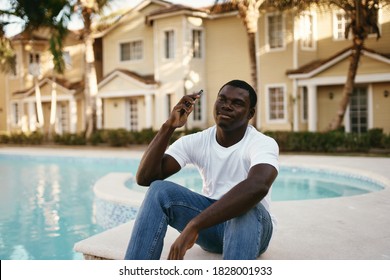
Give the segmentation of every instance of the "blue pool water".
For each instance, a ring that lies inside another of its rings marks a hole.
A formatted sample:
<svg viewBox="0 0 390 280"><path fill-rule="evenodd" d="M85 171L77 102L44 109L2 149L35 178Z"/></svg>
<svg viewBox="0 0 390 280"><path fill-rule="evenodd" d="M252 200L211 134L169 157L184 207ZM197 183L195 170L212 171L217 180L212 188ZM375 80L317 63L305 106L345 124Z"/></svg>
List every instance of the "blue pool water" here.
<svg viewBox="0 0 390 280"><path fill-rule="evenodd" d="M0 155L0 259L38 259L42 260L57 259L65 260L82 258L81 254L73 252L74 243L105 230L96 222L93 186L98 179L111 172L130 172L135 173L139 161L135 159L92 158L8 155ZM274 184L272 196L273 200L295 200L356 195L379 190L383 187L370 181L334 173L296 168L281 167L279 178ZM195 169L187 168L172 178L176 182L189 186L195 190L199 190L201 180Z"/></svg>

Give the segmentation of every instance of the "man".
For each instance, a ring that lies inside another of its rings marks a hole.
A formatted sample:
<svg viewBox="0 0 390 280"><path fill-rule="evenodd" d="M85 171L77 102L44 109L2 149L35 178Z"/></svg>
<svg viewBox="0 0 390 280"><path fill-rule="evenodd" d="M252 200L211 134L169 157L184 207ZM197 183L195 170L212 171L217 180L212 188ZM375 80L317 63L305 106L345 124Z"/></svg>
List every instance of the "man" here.
<svg viewBox="0 0 390 280"><path fill-rule="evenodd" d="M199 94L187 95L174 107L168 119L162 126L142 157L136 178L138 184L150 187L137 216L126 254L124 259L160 259L167 225L174 227L181 233L172 245L167 259L183 259L187 250L197 243L205 250L223 254L223 259L255 259L267 249L273 230L273 223L269 210L269 190L278 173L278 146L273 139L257 131L249 122L254 115L257 98L255 90L246 82L239 80L232 80L221 87L214 106L214 116L216 125L201 132L182 137L175 142L166 150L173 132L185 124L196 100L200 98ZM194 164L199 170L203 180L202 194L195 193L186 188L172 182L162 181L182 168L187 164Z"/></svg>

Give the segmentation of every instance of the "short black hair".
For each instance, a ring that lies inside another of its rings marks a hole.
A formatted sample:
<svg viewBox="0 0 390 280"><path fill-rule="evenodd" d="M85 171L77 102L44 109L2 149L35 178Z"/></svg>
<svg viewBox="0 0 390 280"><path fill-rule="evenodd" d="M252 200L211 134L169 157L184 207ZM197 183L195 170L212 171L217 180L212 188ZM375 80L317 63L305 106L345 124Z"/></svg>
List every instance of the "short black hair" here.
<svg viewBox="0 0 390 280"><path fill-rule="evenodd" d="M222 88L228 85L246 90L247 92L248 90L250 101L250 108L252 108L256 106L257 100L257 94L253 87L246 82L242 80L239 80L235 79L237 80L232 80L226 83L220 88L219 93L222 89Z"/></svg>

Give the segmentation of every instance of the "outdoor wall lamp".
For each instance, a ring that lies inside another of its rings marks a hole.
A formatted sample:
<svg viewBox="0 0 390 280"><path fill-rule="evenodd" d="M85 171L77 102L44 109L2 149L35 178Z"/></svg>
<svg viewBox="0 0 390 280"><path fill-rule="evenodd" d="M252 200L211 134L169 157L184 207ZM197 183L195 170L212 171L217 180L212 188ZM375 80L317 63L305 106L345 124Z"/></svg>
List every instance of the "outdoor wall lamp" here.
<svg viewBox="0 0 390 280"><path fill-rule="evenodd" d="M333 92L329 92L329 99L331 99L331 101L334 97L334 93Z"/></svg>
<svg viewBox="0 0 390 280"><path fill-rule="evenodd" d="M389 95L389 91L387 90L385 90L384 93L383 93L385 98L387 98Z"/></svg>

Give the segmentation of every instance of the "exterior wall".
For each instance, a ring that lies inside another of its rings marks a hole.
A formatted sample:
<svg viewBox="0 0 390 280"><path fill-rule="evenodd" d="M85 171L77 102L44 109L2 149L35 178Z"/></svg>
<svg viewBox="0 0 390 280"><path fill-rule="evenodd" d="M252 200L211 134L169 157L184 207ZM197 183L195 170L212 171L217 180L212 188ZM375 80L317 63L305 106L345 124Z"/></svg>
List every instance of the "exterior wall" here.
<svg viewBox="0 0 390 280"><path fill-rule="evenodd" d="M67 67L63 75L62 76L67 79L71 82L76 82L84 79L84 71L85 67L84 60L84 46L82 42L68 42L71 44L64 47L64 51L69 52L69 53L71 57L71 66Z"/></svg>
<svg viewBox="0 0 390 280"><path fill-rule="evenodd" d="M286 75L286 70L294 68L293 62L294 32L292 24L293 20L290 15L284 15L284 21L285 47L277 50L269 50L267 44L266 16L261 17L259 23L259 42L260 59L259 74L259 88L258 92L259 96L259 100L261 107L258 112L260 120L261 130L291 130L291 124L292 104L289 96L292 92L292 81ZM271 86L276 85L284 86L286 91L285 97L286 107L287 105L286 112L285 121L278 121L276 122L268 121L267 115L269 104L268 100L267 87Z"/></svg>
<svg viewBox="0 0 390 280"><path fill-rule="evenodd" d="M197 92L202 89L205 91L206 86L208 81L207 80L206 69L207 53L206 44L205 46L206 35L205 20L201 18L190 17L186 17L184 22L185 30L185 43L187 51L186 55L188 60L188 67L186 70L184 80L188 80L188 85L184 81L185 93L186 94ZM206 127L207 125L207 106L210 103L206 102L207 99L204 94L198 102L201 104L202 113L202 121L195 121L191 117L189 123L190 127ZM200 30L202 33L201 44L201 57L199 58L193 57L192 52L192 34L193 30ZM173 102L177 102L180 96L177 96L177 100L173 100ZM173 106L174 104L170 105Z"/></svg>
<svg viewBox="0 0 390 280"><path fill-rule="evenodd" d="M384 92L386 89L390 93L390 83L381 83L373 85L372 111L373 119L373 128L383 128L383 132L390 133L390 96L386 97L384 96Z"/></svg>
<svg viewBox="0 0 390 280"><path fill-rule="evenodd" d="M152 74L154 70L154 59L153 50L154 46L153 39L153 28L149 26L145 25L145 15L155 9L162 8L156 5L151 5L153 6L138 12L134 11L128 16L117 26L103 37L103 62L104 60L103 73L104 76L116 69L119 68L135 71L141 75ZM142 60L120 62L120 44L135 40L142 40L143 44L143 56Z"/></svg>
<svg viewBox="0 0 390 280"><path fill-rule="evenodd" d="M351 36L347 39L342 39L338 40L334 39L333 34L333 25L335 20L334 15L337 9L333 9L332 11L326 10L322 10L317 12L318 23L318 41L317 45L319 58L325 58L332 54L339 52L341 50L351 46ZM382 37L377 41L376 36L372 35L368 37L365 43L366 47L382 53L389 53L388 47L390 44L390 8L388 5L379 11L379 18L381 35Z"/></svg>
<svg viewBox="0 0 390 280"><path fill-rule="evenodd" d="M323 86L317 88L317 103L318 121L317 125L318 131L324 131L328 129L331 122L336 115L338 108L338 106L341 100L343 87L341 86ZM333 94L333 98L328 97L331 91Z"/></svg>
<svg viewBox="0 0 390 280"><path fill-rule="evenodd" d="M207 85L205 88L205 92L204 96L207 102L207 126L214 125L213 109L217 94L221 86L232 79L241 79L250 83L250 69L247 38L246 32L244 27L240 20L237 16L231 16L205 21L206 37L206 49L207 53L205 76Z"/></svg>
<svg viewBox="0 0 390 280"><path fill-rule="evenodd" d="M124 128L126 127L125 120L125 102L124 98L117 98L113 99L108 99L104 100L104 106L105 126L106 128L111 129Z"/></svg>
<svg viewBox="0 0 390 280"><path fill-rule="evenodd" d="M376 36L371 36L367 39L366 43L366 47L382 53L389 53L390 39L390 5L386 5L386 6L382 8L379 12L379 20L380 24L379 27L381 35L381 39L377 40Z"/></svg>

